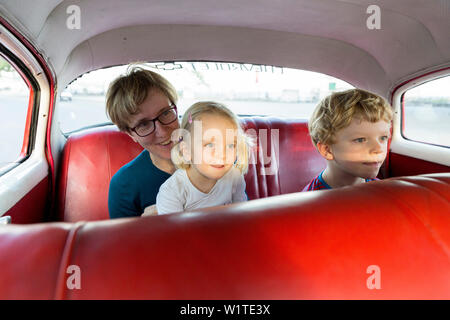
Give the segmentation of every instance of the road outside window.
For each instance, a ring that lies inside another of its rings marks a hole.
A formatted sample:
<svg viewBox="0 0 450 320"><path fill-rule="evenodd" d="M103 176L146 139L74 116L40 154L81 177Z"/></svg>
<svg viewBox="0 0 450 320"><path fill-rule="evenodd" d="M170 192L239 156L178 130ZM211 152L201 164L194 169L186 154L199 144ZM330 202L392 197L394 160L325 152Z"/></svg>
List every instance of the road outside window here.
<svg viewBox="0 0 450 320"><path fill-rule="evenodd" d="M29 99L29 90L27 85L20 75L11 64L0 56L0 145L0 170L6 166L14 163L19 160L23 142Z"/></svg>
<svg viewBox="0 0 450 320"><path fill-rule="evenodd" d="M405 138L412 140L446 147L450 146L450 76L445 77L430 81L409 90L403 96L404 109L403 122L403 134Z"/></svg>
<svg viewBox="0 0 450 320"><path fill-rule="evenodd" d="M301 70L270 66L248 64L209 62L185 62L165 63L145 63L146 68L159 73L168 79L176 87L180 99L177 105L180 115L192 104L199 101L213 100L224 104L237 114L255 116L271 116L308 119L318 101L332 92L354 88L342 80L323 74ZM58 103L60 129L65 133L109 121L105 113L105 95L110 82L121 74L125 73L128 66L118 66L90 72L77 79L66 88Z"/></svg>

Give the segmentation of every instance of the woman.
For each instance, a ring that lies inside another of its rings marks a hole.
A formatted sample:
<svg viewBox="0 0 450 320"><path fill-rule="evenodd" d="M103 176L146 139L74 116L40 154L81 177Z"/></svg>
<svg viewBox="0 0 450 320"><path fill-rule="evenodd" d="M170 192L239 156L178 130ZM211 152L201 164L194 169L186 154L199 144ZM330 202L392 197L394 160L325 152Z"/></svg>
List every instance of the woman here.
<svg viewBox="0 0 450 320"><path fill-rule="evenodd" d="M108 205L110 218L115 218L139 216L147 209L156 203L156 196L160 187L171 175L176 170L171 160L171 150L173 143L171 139L172 132L179 127L176 105L177 99L176 90L166 79L154 72L138 67L133 67L125 75L118 78L112 82L108 90L106 100L106 109L111 120L123 132L127 133L133 140L141 145L145 149L137 157L120 169L111 179L108 198Z"/></svg>

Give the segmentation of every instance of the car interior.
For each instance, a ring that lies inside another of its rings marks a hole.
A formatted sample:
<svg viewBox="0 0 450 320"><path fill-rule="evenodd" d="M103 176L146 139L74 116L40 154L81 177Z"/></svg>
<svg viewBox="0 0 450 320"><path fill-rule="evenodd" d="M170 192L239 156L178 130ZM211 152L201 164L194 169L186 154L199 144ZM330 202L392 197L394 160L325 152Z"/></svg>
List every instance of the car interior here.
<svg viewBox="0 0 450 320"><path fill-rule="evenodd" d="M273 1L269 0L220 2L207 0L167 1L160 0L127 2L115 0L79 1L75 4L67 0L34 2L0 0L0 54L27 80L29 91L23 145L19 159L0 169L0 299L374 299L450 299L450 147L406 138L404 134L406 107L405 91L450 74L450 3L438 0L422 1L417 0L377 1L381 16L381 28L370 29L371 0ZM58 120L63 107L59 94L84 74L112 66L126 65L135 61L158 62L197 61L246 63L314 71L341 79L354 86L377 93L390 102L395 111L388 155L379 175L380 181L325 191L300 192L306 184L326 167L326 162L313 145L308 132L308 119L296 117L258 116L247 115L239 118L244 129L276 131L279 136L258 137L250 156L252 160L245 178L248 202L159 216L109 220L108 190L111 177L144 149L113 124L91 126L67 134L62 132ZM369 288L370 266L380 267L382 288ZM81 289L68 286L71 266L78 266L81 271ZM81 24L74 22L78 11Z"/></svg>

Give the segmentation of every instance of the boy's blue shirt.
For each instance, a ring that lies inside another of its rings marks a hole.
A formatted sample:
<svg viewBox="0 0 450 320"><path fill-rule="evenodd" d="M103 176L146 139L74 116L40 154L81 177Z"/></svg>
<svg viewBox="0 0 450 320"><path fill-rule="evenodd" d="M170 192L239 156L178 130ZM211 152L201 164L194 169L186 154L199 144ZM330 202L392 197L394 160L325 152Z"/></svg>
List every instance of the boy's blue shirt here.
<svg viewBox="0 0 450 320"><path fill-rule="evenodd" d="M145 208L156 203L156 196L160 187L171 175L155 167L152 162L148 151L144 150L133 160L119 169L117 173L112 177L109 188L108 199L108 203L109 215L111 219L116 218L141 216Z"/></svg>
<svg viewBox="0 0 450 320"><path fill-rule="evenodd" d="M321 190L328 189L332 189L332 187L327 184L324 180L322 174L323 176L324 169L320 174L313 179L306 185L302 191L303 192L308 191ZM365 182L367 182L379 180L378 178L375 178L371 179L365 179Z"/></svg>

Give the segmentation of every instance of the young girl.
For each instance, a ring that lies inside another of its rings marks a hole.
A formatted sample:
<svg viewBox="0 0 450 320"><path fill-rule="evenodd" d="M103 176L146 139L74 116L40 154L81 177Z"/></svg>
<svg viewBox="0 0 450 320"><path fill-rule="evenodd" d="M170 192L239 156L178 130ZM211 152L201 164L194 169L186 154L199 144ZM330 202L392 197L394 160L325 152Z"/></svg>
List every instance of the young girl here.
<svg viewBox="0 0 450 320"><path fill-rule="evenodd" d="M247 172L248 166L249 138L245 135L236 115L223 105L215 102L198 102L193 105L184 113L180 128L176 134L177 142L171 150L172 161L177 169L171 177L162 184L156 199L156 207L158 214L163 214L246 201L245 182L243 175Z"/></svg>

